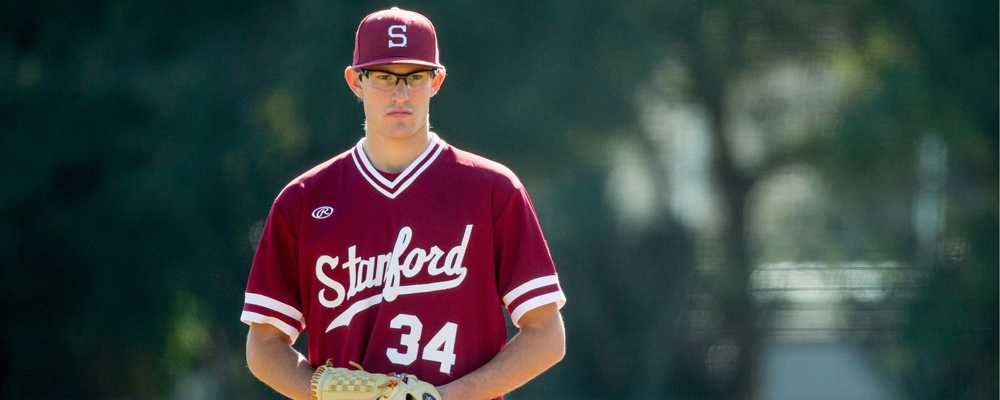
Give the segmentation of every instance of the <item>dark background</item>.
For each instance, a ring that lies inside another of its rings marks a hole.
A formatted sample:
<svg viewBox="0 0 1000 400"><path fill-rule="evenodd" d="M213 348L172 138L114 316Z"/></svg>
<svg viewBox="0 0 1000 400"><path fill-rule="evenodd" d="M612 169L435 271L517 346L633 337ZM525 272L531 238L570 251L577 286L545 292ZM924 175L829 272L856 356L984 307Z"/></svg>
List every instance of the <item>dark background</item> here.
<svg viewBox="0 0 1000 400"><path fill-rule="evenodd" d="M998 258L998 13L996 1L851 1L417 2L305 1L216 3L180 1L6 2L0 7L0 157L0 254L3 307L0 395L4 398L197 399L279 397L249 375L243 355L246 327L238 321L249 264L271 200L290 178L352 145L361 136L362 110L342 81L357 23L366 13L393 5L421 11L435 22L449 79L431 107L434 130L456 146L502 161L519 174L533 197L570 302L563 310L568 333L568 354L561 364L508 397L566 399L662 398L669 399L997 399Z"/></svg>

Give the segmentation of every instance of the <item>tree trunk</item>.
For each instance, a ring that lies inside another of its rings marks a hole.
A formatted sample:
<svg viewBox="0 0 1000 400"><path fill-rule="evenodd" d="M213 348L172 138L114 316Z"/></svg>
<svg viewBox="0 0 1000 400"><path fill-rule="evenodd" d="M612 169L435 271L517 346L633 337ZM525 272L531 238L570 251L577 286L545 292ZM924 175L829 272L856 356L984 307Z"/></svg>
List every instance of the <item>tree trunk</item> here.
<svg viewBox="0 0 1000 400"><path fill-rule="evenodd" d="M712 165L717 191L725 218L725 227L721 236L726 253L724 257L726 270L719 278L716 294L719 298L724 319L724 337L732 339L737 348L737 354L732 366L733 375L724 384L722 391L723 399L754 399L757 395L758 368L761 350L757 308L750 291L750 277L753 270L753 264L748 233L748 215L746 211L754 179L738 170L733 161L733 154L728 139L731 133L727 123L725 84L724 80L716 80L709 87L703 99L707 109L712 146Z"/></svg>

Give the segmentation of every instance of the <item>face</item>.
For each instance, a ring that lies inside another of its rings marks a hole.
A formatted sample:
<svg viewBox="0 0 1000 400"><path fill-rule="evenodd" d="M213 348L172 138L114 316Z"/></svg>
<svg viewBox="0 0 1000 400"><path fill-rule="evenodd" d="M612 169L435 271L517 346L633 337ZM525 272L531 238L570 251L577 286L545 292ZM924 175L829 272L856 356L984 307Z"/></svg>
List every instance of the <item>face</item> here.
<svg viewBox="0 0 1000 400"><path fill-rule="evenodd" d="M439 71L429 82L419 83L412 80L407 84L402 78L393 88L372 80L382 78L394 78L374 71L382 71L400 75L406 75L429 69L428 67L409 64L390 64L366 68L370 71L367 77L360 76L358 71L348 67L345 71L345 79L351 89L363 102L367 126L368 135L378 135L385 139L407 139L426 132L428 121L430 98L434 96L440 88L445 76L443 71Z"/></svg>

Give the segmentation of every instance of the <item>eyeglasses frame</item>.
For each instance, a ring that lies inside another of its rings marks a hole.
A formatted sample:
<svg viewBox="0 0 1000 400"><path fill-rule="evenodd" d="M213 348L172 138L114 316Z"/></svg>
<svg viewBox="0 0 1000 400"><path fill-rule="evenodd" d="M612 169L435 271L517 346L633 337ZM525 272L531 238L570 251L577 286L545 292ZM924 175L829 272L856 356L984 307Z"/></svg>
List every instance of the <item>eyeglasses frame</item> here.
<svg viewBox="0 0 1000 400"><path fill-rule="evenodd" d="M383 70L375 69L360 69L358 73L360 78L361 77L372 79L368 76L370 72L381 72L396 77L396 81L392 88L397 87L399 82L402 80L407 88L412 89L409 85L409 77L415 74L430 71L431 73L431 81L435 78L439 72L438 68L434 69L424 70L420 70L405 74L398 74Z"/></svg>

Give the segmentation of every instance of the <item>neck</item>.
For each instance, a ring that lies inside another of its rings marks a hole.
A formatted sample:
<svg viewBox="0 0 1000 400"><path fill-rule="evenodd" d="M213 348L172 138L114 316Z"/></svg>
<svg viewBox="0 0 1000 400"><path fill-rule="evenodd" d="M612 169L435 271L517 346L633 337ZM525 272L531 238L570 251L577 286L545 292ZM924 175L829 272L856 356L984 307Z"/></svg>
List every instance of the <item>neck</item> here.
<svg viewBox="0 0 1000 400"><path fill-rule="evenodd" d="M426 148L430 140L430 133L425 129L420 132L405 138L395 138L366 132L366 138L363 144L363 149L368 158L377 169L384 172L393 173L401 172L419 156Z"/></svg>

